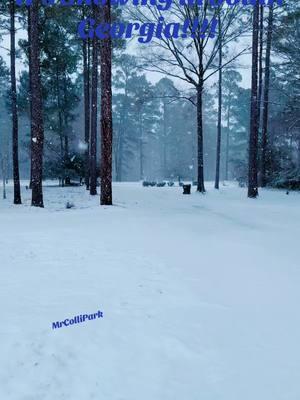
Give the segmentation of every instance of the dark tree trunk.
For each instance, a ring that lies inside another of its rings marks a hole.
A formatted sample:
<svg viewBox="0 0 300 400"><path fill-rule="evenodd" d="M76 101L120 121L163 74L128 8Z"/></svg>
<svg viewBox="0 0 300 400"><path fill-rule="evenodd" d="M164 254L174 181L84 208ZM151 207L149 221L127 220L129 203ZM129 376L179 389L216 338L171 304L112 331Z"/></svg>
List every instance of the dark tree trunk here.
<svg viewBox="0 0 300 400"><path fill-rule="evenodd" d="M249 150L248 184L248 198L256 198L258 194L258 189L257 174L258 170L257 166L258 162L258 108L257 77L258 71L258 45L259 11L259 6L257 2L253 9L253 22L252 45L252 67L251 90L251 99L250 122Z"/></svg>
<svg viewBox="0 0 300 400"><path fill-rule="evenodd" d="M143 121L142 112L142 108L139 113L139 136L140 154L140 180L143 180L144 178L144 153L143 149L144 145L143 140L143 127L142 125Z"/></svg>
<svg viewBox="0 0 300 400"><path fill-rule="evenodd" d="M32 206L43 207L43 193L42 186L43 164L43 148L44 138L43 115L42 92L40 70L40 58L39 35L39 0L33 0L31 8L31 45L30 49L31 53L31 57L32 85L31 89L32 97L32 105L31 134L32 138L31 145L32 169Z"/></svg>
<svg viewBox="0 0 300 400"><path fill-rule="evenodd" d="M269 102L269 92L270 70L270 59L272 39L273 29L273 6L270 6L269 11L268 23L267 38L266 51L265 70L264 83L263 106L262 131L262 144L261 167L261 186L265 188L267 181L266 173L267 175L266 166L268 159L268 124Z"/></svg>
<svg viewBox="0 0 300 400"><path fill-rule="evenodd" d="M164 100L163 103L163 175L166 179L167 167L167 107L166 100Z"/></svg>
<svg viewBox="0 0 300 400"><path fill-rule="evenodd" d="M92 82L91 105L91 127L90 150L90 195L97 195L97 133L97 105L98 75L98 60L99 62L98 53L98 47L99 43L95 34L93 39L92 46ZM93 11L95 20L97 20L98 14L98 7L94 6Z"/></svg>
<svg viewBox="0 0 300 400"><path fill-rule="evenodd" d="M68 121L67 112L64 110L63 109L64 115L64 158L66 161L69 160L69 138L68 125ZM64 87L64 103L67 108L67 78L66 73L65 71L63 79Z"/></svg>
<svg viewBox="0 0 300 400"><path fill-rule="evenodd" d="M61 100L60 85L59 74L58 65L57 63L56 70L56 101L58 116L58 130L60 141L61 163L64 159L64 152L63 133L63 126L62 113Z"/></svg>
<svg viewBox="0 0 300 400"><path fill-rule="evenodd" d="M28 6L28 26L27 24L28 30L28 55L29 75L29 94L28 92L29 98L29 104L30 122L32 118L32 96L31 92L32 84L32 73L31 68L32 70L31 61L31 12L31 8L32 7ZM30 157L31 166L30 167L30 179L29 188L32 189L32 157ZM32 140L32 135L31 137L31 142Z"/></svg>
<svg viewBox="0 0 300 400"><path fill-rule="evenodd" d="M4 155L4 148L3 151L1 160L2 174L2 182L3 190L2 194L4 201L7 197L6 196L6 155Z"/></svg>
<svg viewBox="0 0 300 400"><path fill-rule="evenodd" d="M204 179L204 168L203 145L203 117L202 113L203 91L203 82L201 81L197 88L197 152L198 170L197 187L197 191L204 193L205 192Z"/></svg>
<svg viewBox="0 0 300 400"><path fill-rule="evenodd" d="M109 36L101 41L101 50L100 54L101 60L101 194L100 199L101 205L112 205L112 142L113 138L112 115L112 44L110 36ZM110 0L109 0L102 6L103 14L103 22L109 24L111 21L111 11Z"/></svg>
<svg viewBox="0 0 300 400"><path fill-rule="evenodd" d="M219 16L219 25L220 29L219 38L219 68L218 97L218 114L217 133L217 137L216 160L216 164L215 185L215 189L219 189L220 171L220 163L221 147L221 143L222 125L221 127L222 119L222 43L221 38L222 34L221 29L221 25L220 13Z"/></svg>
<svg viewBox="0 0 300 400"><path fill-rule="evenodd" d="M21 204L21 194L20 185L19 166L18 143L18 121L17 100L16 77L16 69L15 64L16 60L15 37L15 0L10 0L10 40L11 44L10 55L11 66L10 70L11 74L11 95L12 117L12 143L13 165L13 171L14 193L14 204Z"/></svg>
<svg viewBox="0 0 300 400"><path fill-rule="evenodd" d="M90 128L90 79L89 52L90 54L89 47L89 39L83 41L83 66L84 88L84 135L85 143L86 147L85 152L85 179L86 189L89 190L89 168L90 164L89 157L89 150Z"/></svg>
<svg viewBox="0 0 300 400"><path fill-rule="evenodd" d="M230 99L230 93L229 95L228 107L227 114L227 127L226 146L226 156L225 175L225 180L227 181L229 177L229 158L230 140L230 106L231 108Z"/></svg>
<svg viewBox="0 0 300 400"><path fill-rule="evenodd" d="M264 10L264 6L260 6L259 8L260 12L259 17L260 20L259 25L259 54L258 58L259 62L259 66L258 71L259 69L258 84L258 117L257 115L258 123L258 131L260 126L261 108L262 89L263 75L263 66L262 68L263 62L263 28Z"/></svg>

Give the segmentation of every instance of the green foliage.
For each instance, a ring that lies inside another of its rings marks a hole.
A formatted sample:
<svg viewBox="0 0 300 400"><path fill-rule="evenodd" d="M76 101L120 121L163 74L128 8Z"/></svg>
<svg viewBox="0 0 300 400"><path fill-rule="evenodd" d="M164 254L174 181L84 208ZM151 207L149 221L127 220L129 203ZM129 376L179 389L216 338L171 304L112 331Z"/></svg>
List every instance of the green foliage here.
<svg viewBox="0 0 300 400"><path fill-rule="evenodd" d="M282 14L277 22L276 30L274 30L273 47L277 57L272 70L271 80L270 103L269 142L268 179L268 184L275 187L300 188L300 121L299 117L300 113L300 55L299 51L300 33L300 11L299 4L295 3L286 5L286 12Z"/></svg>

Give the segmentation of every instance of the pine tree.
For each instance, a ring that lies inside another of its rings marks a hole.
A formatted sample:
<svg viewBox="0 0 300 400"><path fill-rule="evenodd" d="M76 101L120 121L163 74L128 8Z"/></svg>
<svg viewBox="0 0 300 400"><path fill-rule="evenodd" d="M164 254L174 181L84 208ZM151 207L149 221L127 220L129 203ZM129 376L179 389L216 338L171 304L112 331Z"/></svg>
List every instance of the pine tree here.
<svg viewBox="0 0 300 400"><path fill-rule="evenodd" d="M10 53L11 69L10 67L11 81L11 96L12 118L12 143L13 165L13 171L14 193L14 204L21 204L20 174L19 173L19 149L18 138L19 134L18 121L17 98L16 75L16 56L15 31L16 33L15 24L15 0L10 0L9 7L10 5L10 47L11 45Z"/></svg>
<svg viewBox="0 0 300 400"><path fill-rule="evenodd" d="M84 138L86 147L85 152L85 181L86 189L89 190L89 171L90 163L89 156L90 134L90 44L89 39L82 41L83 57L83 67L84 89Z"/></svg>
<svg viewBox="0 0 300 400"><path fill-rule="evenodd" d="M250 121L249 151L248 180L248 198L256 198L258 194L258 184L257 180L258 164L258 95L257 81L258 77L258 42L259 20L259 6L257 2L253 9L252 53L252 66L251 89Z"/></svg>
<svg viewBox="0 0 300 400"><path fill-rule="evenodd" d="M273 6L270 6L269 10L267 34L266 55L265 68L264 81L263 104L263 109L262 132L262 144L261 167L261 186L264 187L266 186L266 169L268 145L268 125L269 103L269 93L270 71L270 60L272 39L273 29Z"/></svg>
<svg viewBox="0 0 300 400"><path fill-rule="evenodd" d="M32 104L31 127L32 132L31 135L32 140L31 140L32 190L32 206L40 207L44 207L43 198L42 182L43 170L43 152L44 136L43 113L42 91L40 69L40 56L39 33L39 14L40 4L39 0L33 0L31 8L31 34L29 42L30 48L31 76L31 98Z"/></svg>
<svg viewBox="0 0 300 400"><path fill-rule="evenodd" d="M112 114L112 43L109 35L108 37L102 40L100 48L101 66L101 192L100 201L101 205L112 205L112 145L113 137ZM103 17L103 21L109 24L111 21L111 9L110 0L109 0L102 6Z"/></svg>
<svg viewBox="0 0 300 400"><path fill-rule="evenodd" d="M99 60L98 53L98 49L99 43L97 38L95 34L92 43L92 82L91 105L91 125L90 148L90 195L97 195L97 111L97 107L98 73L98 64ZM97 20L98 14L98 7L94 5L93 10L95 20Z"/></svg>
<svg viewBox="0 0 300 400"><path fill-rule="evenodd" d="M219 43L218 47L219 47L219 56L218 87L218 111L217 134L217 139L216 160L216 164L215 185L215 189L219 189L220 171L221 146L222 124L222 37L221 16L220 18L221 8L218 15L219 31L219 38L218 36Z"/></svg>

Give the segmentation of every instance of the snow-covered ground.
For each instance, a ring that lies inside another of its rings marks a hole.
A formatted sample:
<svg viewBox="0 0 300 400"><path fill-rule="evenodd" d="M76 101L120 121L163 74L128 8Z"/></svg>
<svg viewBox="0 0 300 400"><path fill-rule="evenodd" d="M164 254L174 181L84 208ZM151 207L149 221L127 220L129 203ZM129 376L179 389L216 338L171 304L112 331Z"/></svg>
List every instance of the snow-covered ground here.
<svg viewBox="0 0 300 400"><path fill-rule="evenodd" d="M217 192L209 185L207 195L195 194L183 197L181 188L144 188L139 184L114 184L114 207L99 207L99 197L91 198L83 188L45 187L45 209L34 209L29 206L30 191L23 190L24 205L11 206L11 187L6 201L0 200L0 317L0 400L300 400L300 194L265 190L257 200L247 200L245 190L230 184ZM53 330L52 323L77 315L94 313L103 310L104 318ZM74 202L75 208L65 209L66 201Z"/></svg>

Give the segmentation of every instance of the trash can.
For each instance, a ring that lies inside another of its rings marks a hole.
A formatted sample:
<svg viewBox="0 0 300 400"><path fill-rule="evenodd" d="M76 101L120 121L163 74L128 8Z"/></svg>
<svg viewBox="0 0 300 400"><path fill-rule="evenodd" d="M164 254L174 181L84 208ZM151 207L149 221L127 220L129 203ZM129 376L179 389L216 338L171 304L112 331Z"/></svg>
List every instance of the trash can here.
<svg viewBox="0 0 300 400"><path fill-rule="evenodd" d="M183 194L187 194L190 195L191 193L191 184L184 184L183 187Z"/></svg>

